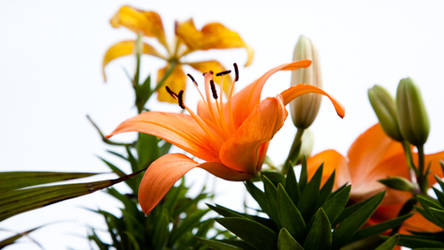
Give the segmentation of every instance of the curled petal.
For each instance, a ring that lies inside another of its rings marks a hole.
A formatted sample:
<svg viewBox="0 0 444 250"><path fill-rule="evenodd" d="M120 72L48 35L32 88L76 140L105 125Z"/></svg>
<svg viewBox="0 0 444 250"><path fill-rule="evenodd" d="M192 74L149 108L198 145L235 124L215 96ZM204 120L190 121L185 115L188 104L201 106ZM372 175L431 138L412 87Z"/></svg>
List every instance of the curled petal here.
<svg viewBox="0 0 444 250"><path fill-rule="evenodd" d="M282 127L287 116L287 112L281 100L278 96L277 98L268 98L261 102L251 114L229 139L222 145L219 155L221 162L225 165L236 170L251 173L249 174L255 175L263 161L259 156L263 157L265 156L263 148L260 150L263 145L272 139L273 135Z"/></svg>
<svg viewBox="0 0 444 250"><path fill-rule="evenodd" d="M164 82L164 84L159 88L158 93L158 97L157 95L158 100L162 102L177 103L177 100L175 99L166 91L165 86L167 86L173 91L178 94L180 90L185 90L187 77L183 70L181 66L176 66L172 72ZM165 73L169 66L168 64L167 66L162 68L158 70L157 77L157 81L160 81Z"/></svg>
<svg viewBox="0 0 444 250"><path fill-rule="evenodd" d="M157 39L161 44L167 47L164 30L161 18L157 12L151 11L145 11L134 8L130 6L125 5L120 8L110 21L111 25L115 28L117 28L122 26L127 28L136 33L141 33L148 37L153 37Z"/></svg>
<svg viewBox="0 0 444 250"><path fill-rule="evenodd" d="M324 95L328 97L334 106L335 109L338 115L342 118L344 117L345 113L344 109L340 103L338 102L332 97L327 93L321 89L311 85L301 84L297 85L289 88L281 93L285 105L287 104L295 98L301 95L309 93L315 93Z"/></svg>
<svg viewBox="0 0 444 250"><path fill-rule="evenodd" d="M389 138L384 132L379 124L376 124L368 129L355 140L349 149L348 154L350 174L354 184L364 183L367 178L367 175L377 167L379 163L393 156L404 153L401 144ZM397 168L407 168L407 166L404 162L404 165L401 165ZM389 167L393 169L393 166Z"/></svg>
<svg viewBox="0 0 444 250"><path fill-rule="evenodd" d="M234 95L232 99L232 107L235 126L238 127L247 117L252 111L259 102L260 102L262 89L266 81L275 73L279 71L288 70L293 70L298 69L302 67L306 67L310 66L311 62L310 60L304 60L300 61L281 65L270 70L263 75L255 81L250 84Z"/></svg>
<svg viewBox="0 0 444 250"><path fill-rule="evenodd" d="M106 52L102 62L102 72L104 80L106 81L106 79L105 68L108 63L117 58L133 54L135 51L135 45L136 41L132 40L125 40L127 41L122 41L115 44L110 47ZM156 49L150 45L146 43L142 43L142 53L150 55L161 58L163 57L158 53Z"/></svg>
<svg viewBox="0 0 444 250"><path fill-rule="evenodd" d="M247 52L247 61L245 65L246 67L250 64L253 58L253 51L242 39L239 34L229 29L223 25L219 23L210 23L204 26L200 31L196 28L192 19L176 24L176 34L187 46L191 51L199 50L218 49L245 48Z"/></svg>
<svg viewBox="0 0 444 250"><path fill-rule="evenodd" d="M158 112L145 112L123 122L109 135L107 137L120 133L133 131L153 135L163 139L192 154L199 158L209 161L213 161L217 160L218 154L216 150L211 146L214 144L206 134L191 117L185 114L181 114Z"/></svg>
<svg viewBox="0 0 444 250"><path fill-rule="evenodd" d="M209 60L211 61L192 62L188 63L183 63L189 65L195 69L202 73L206 73L207 72L212 71L215 73L221 72L226 70L224 66L219 62L214 60ZM232 78L228 75L224 75L223 77L224 81L223 83L223 87L224 93L228 95L230 89L233 83ZM214 75L214 81L219 84L220 84L222 77L223 76L218 76Z"/></svg>
<svg viewBox="0 0 444 250"><path fill-rule="evenodd" d="M321 183L323 185L334 171L336 171L335 176L335 187L338 187L347 183L351 183L350 177L348 171L348 166L347 161L341 154L334 150L326 150L319 153L307 159L307 164L308 178L311 179L314 174L321 164L323 164L323 173Z"/></svg>
<svg viewBox="0 0 444 250"><path fill-rule="evenodd" d="M208 162L199 164L183 154L174 153L165 155L159 158L151 164L145 173L139 187L138 198L143 211L147 214L151 212L154 207L158 204L168 191L174 184L178 180L187 173L187 172L196 167L202 168L219 177L227 180L240 181L250 179L252 176L234 171L217 162Z"/></svg>

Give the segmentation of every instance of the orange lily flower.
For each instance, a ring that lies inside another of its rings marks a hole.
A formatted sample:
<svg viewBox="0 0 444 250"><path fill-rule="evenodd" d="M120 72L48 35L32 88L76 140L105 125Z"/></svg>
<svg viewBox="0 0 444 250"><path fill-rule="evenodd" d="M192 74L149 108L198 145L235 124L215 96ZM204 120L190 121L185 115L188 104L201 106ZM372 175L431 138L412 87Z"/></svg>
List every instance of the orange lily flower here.
<svg viewBox="0 0 444 250"><path fill-rule="evenodd" d="M248 56L245 66L248 66L252 62L253 56L253 51L243 40L239 34L216 22L207 24L200 30L196 28L192 19L190 19L184 22L176 23L175 28L175 42L170 46L167 42L161 18L158 13L151 11L144 11L128 6L122 6L116 14L111 18L111 24L115 29L122 26L134 32L150 38L155 38L165 51L161 53L149 43L142 43L141 53L149 55L165 60L166 66L158 70L157 78L159 82L173 61L177 65L164 83L174 91L178 92L185 89L186 83L186 75L182 69L182 65L187 65L203 73L211 70L220 71L225 71L224 66L219 62L215 60L201 61L192 62L182 61L184 57L192 52L213 49L245 48L247 52ZM102 66L103 76L106 82L105 68L108 63L117 58L133 54L136 46L136 41L132 40L125 40L117 43L111 46L104 55ZM160 88L158 92L158 100L173 103L176 101L165 90L165 88ZM228 75L224 80L225 91L228 91L233 81ZM214 81L220 83L222 77L215 77Z"/></svg>
<svg viewBox="0 0 444 250"><path fill-rule="evenodd" d="M163 139L204 161L200 164L183 154L173 153L162 156L150 165L143 178L139 188L139 202L144 212L149 213L159 202L176 181L190 170L197 167L202 168L215 175L226 180L237 181L247 180L255 176L261 169L266 153L269 142L277 131L282 127L288 114L285 105L298 96L308 93L317 93L327 96L333 104L339 116L344 117L344 111L341 105L324 91L314 86L301 84L289 88L275 97L270 97L261 101L261 91L268 78L278 71L287 70L293 70L303 67L307 67L312 63L307 59L273 68L241 91L233 95L233 85L224 103L221 88L218 93L214 85L212 72L204 74L205 82L205 96L198 90L202 100L198 104L197 115L184 104L182 91L177 94L167 88L168 92L178 100L180 106L190 114L158 112L145 112L120 124L109 136L124 132L133 131L150 134ZM236 81L238 78L238 71L235 65ZM223 75L229 72L221 72L215 75Z"/></svg>
<svg viewBox="0 0 444 250"><path fill-rule="evenodd" d="M400 143L393 140L386 135L378 123L370 128L358 137L351 146L348 151L347 156L343 156L335 150L327 150L317 154L307 160L308 176L311 178L322 162L324 163L323 182L336 170L336 177L335 182L336 188L349 182L352 186L350 198L352 202L358 202L368 198L380 191L387 190L386 195L380 206L369 220L368 224L376 224L396 217L404 203L413 196L408 192L399 191L387 188L377 180L389 177L398 176L410 179L409 171L402 146ZM427 220L418 213L405 221L400 231L407 234L407 230L420 231L437 231L439 228ZM442 176L439 161L444 159L444 151L438 153L425 155L426 166L431 163L431 172L428 178L429 184L432 185L436 182L434 175ZM418 158L415 154L413 158Z"/></svg>

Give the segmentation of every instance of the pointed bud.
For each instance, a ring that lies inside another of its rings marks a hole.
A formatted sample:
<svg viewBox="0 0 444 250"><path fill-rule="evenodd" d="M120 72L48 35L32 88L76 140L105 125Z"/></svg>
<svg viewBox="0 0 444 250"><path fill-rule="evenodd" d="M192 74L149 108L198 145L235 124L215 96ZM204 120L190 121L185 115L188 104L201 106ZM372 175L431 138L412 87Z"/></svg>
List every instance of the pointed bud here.
<svg viewBox="0 0 444 250"><path fill-rule="evenodd" d="M300 36L295 48L294 53L293 60L296 61L304 59L308 59L312 60L312 64L307 68L299 69L291 72L291 84L292 86L300 83L313 85L318 87L322 87L322 83L320 65L317 51L310 39L304 36ZM317 94L307 94L297 98L290 103L291 113L293 122L297 128L304 129L309 127L315 119L319 110L321 100L321 96Z"/></svg>
<svg viewBox="0 0 444 250"><path fill-rule="evenodd" d="M430 127L429 120L419 89L413 82L411 78L405 78L400 81L397 90L396 101L398 116L399 127L402 135L408 142L416 146L420 146L424 144L428 137Z"/></svg>
<svg viewBox="0 0 444 250"><path fill-rule="evenodd" d="M408 180L402 177L396 176L395 177L391 177L384 179L377 180L381 183L390 188L403 191L408 191L410 192L415 190L415 185Z"/></svg>
<svg viewBox="0 0 444 250"><path fill-rule="evenodd" d="M399 141L403 141L403 138L400 132L397 117L396 105L393 97L389 94L387 90L377 84L368 90L368 94L369 100L383 129L388 136L395 140Z"/></svg>

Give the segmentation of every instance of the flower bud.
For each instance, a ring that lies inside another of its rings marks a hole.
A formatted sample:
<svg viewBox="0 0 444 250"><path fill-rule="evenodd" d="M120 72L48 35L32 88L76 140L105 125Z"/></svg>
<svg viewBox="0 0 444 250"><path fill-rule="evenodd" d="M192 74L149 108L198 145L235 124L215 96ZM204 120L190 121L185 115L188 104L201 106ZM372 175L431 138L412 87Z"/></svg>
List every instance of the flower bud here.
<svg viewBox="0 0 444 250"><path fill-rule="evenodd" d="M416 146L420 146L424 144L428 137L430 126L428 116L418 87L413 82L411 78L405 78L400 81L397 90L396 101L398 118L400 131L403 137L410 143Z"/></svg>
<svg viewBox="0 0 444 250"><path fill-rule="evenodd" d="M403 141L403 138L400 132L397 117L396 105L393 97L389 94L387 90L377 84L368 90L368 94L369 100L383 129L388 136L395 140L399 141Z"/></svg>
<svg viewBox="0 0 444 250"><path fill-rule="evenodd" d="M293 59L295 61L306 59L312 60L312 65L306 68L295 70L291 72L291 84L292 86L300 83L313 85L318 87L322 87L321 73L318 55L317 51L310 39L301 35L295 47ZM290 106L293 122L297 128L304 129L309 127L316 117L319 110L321 100L321 96L317 94L306 94L297 98L290 103Z"/></svg>
<svg viewBox="0 0 444 250"><path fill-rule="evenodd" d="M413 191L415 188L414 184L412 183L408 180L402 177L396 176L395 177L391 177L383 179L377 180L381 183L390 188L403 191Z"/></svg>

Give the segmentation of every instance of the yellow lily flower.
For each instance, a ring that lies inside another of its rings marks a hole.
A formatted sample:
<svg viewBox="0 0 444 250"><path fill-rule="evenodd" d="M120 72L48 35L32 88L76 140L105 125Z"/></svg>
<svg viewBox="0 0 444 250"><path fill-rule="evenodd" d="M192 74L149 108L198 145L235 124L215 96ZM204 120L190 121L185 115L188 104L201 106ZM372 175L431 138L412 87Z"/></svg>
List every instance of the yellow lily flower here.
<svg viewBox="0 0 444 250"><path fill-rule="evenodd" d="M136 33L154 39L165 49L165 53L161 53L149 43L143 41L142 46L141 53L153 56L165 60L166 66L158 70L157 77L159 81L173 62L176 66L171 74L164 83L164 86L169 86L172 91L178 92L185 89L187 77L182 68L183 65L187 65L203 73L213 70L217 72L221 71L225 71L225 67L218 61L214 60L189 62L182 59L191 52L213 49L245 48L247 52L247 60L245 66L248 66L252 62L253 56L253 51L243 40L239 34L216 22L207 24L200 30L196 28L192 19L182 22L176 22L175 27L175 38L174 44L168 45L161 18L158 13L151 11L145 11L134 8L130 6L122 6L116 14L111 19L111 25L115 28L124 27ZM103 59L102 66L103 76L106 82L105 68L108 63L117 58L133 54L136 47L136 40L127 40L116 43L107 50ZM176 101L166 91L164 87L160 87L158 93L158 100L161 101L175 103ZM230 76L223 78L223 87L226 95L233 82ZM222 77L215 77L214 81L220 84Z"/></svg>

